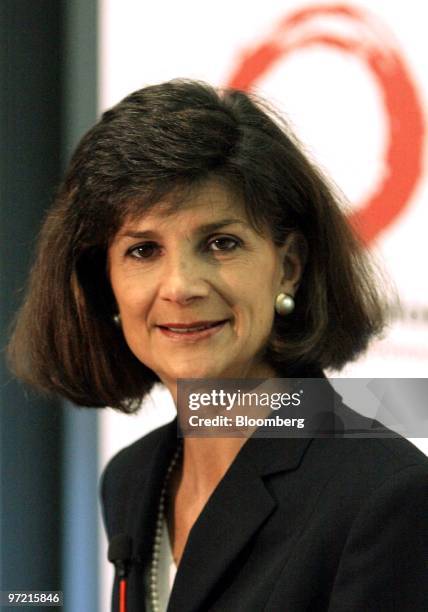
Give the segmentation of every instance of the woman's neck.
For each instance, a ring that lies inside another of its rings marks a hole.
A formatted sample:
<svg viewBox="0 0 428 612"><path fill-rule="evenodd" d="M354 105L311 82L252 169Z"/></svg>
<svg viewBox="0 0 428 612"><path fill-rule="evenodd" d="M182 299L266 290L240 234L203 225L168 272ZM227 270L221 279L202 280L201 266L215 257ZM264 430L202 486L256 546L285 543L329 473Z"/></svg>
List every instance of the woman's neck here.
<svg viewBox="0 0 428 612"><path fill-rule="evenodd" d="M226 438L205 437L201 438L184 438L182 467L180 485L190 495L206 499L214 490L227 471L247 439L243 437L239 438Z"/></svg>
<svg viewBox="0 0 428 612"><path fill-rule="evenodd" d="M183 444L183 455L180 473L176 478L176 490L185 491L187 495L195 496L206 500L226 473L241 449L253 432L252 428L246 430L236 437L219 437L211 435L208 428L204 437L184 437ZM241 378L250 379L265 380L259 387L263 388L265 384L269 385L278 374L271 366L261 362L250 367ZM175 380L175 385L167 385L178 409L178 421L185 432L187 427L183 428L189 415L187 403L181 407L177 406L177 388ZM257 416L262 416L260 408Z"/></svg>

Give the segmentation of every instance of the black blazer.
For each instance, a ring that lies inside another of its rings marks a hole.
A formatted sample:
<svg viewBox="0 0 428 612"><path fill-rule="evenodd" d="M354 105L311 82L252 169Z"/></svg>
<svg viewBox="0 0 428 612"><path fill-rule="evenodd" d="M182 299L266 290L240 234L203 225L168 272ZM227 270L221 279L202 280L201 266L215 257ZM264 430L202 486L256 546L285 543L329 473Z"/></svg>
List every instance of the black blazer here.
<svg viewBox="0 0 428 612"><path fill-rule="evenodd" d="M428 458L404 438L314 438L265 439L251 438L245 443L191 530L177 573L167 612L426 612L428 608ZM145 611L143 569L150 560L158 501L165 471L178 441L176 419L119 452L107 465L101 480L102 508L108 539L121 532L133 538L135 561L130 572L128 587L128 611ZM113 588L112 610L118 610L118 585L116 579Z"/></svg>

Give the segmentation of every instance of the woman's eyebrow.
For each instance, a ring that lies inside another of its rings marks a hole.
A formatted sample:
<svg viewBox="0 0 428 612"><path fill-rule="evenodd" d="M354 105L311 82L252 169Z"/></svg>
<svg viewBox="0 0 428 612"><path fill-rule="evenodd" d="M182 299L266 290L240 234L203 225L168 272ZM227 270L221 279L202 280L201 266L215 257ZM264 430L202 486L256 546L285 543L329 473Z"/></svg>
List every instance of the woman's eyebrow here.
<svg viewBox="0 0 428 612"><path fill-rule="evenodd" d="M238 224L247 228L250 226L241 219L229 218L231 219L223 219L216 222L208 223L200 225L196 229L196 233L200 234L207 233L211 232L226 226L234 224ZM119 233L119 237L128 237L136 239L149 238L155 237L158 233L156 230L146 230L138 231L129 229L125 230Z"/></svg>
<svg viewBox="0 0 428 612"><path fill-rule="evenodd" d="M207 233L221 228L228 225L237 224L241 225L245 227L249 227L248 224L241 219L237 218L231 218L229 219L225 219L210 223L204 224L198 227L196 231L199 233Z"/></svg>

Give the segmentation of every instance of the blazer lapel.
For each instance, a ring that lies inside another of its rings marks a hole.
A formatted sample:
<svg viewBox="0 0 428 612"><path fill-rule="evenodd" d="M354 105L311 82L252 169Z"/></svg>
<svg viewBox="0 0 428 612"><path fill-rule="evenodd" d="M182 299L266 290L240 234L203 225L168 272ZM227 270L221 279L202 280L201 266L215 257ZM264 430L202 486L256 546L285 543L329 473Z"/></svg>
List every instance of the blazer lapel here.
<svg viewBox="0 0 428 612"><path fill-rule="evenodd" d="M265 485L262 476L278 471L290 470L297 467L310 441L310 438L288 439L262 439L250 438L243 446L226 474L212 495L192 528L179 566L168 606L168 612L194 612L207 609L216 596L216 590L241 553L257 531L269 517L277 505Z"/></svg>

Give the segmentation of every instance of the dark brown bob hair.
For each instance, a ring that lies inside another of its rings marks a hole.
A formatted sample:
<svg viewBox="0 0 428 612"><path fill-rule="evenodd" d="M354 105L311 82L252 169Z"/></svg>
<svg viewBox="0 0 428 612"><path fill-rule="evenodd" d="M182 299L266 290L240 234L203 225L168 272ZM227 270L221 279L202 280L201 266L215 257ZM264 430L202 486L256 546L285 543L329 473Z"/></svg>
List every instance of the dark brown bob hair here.
<svg viewBox="0 0 428 612"><path fill-rule="evenodd" d="M175 80L137 90L104 114L98 123L85 135L77 147L55 201L43 225L26 297L17 318L9 349L9 358L14 374L39 389L63 395L81 406L111 406L128 413L137 410L143 397L160 378L137 359L129 349L120 329L112 321L117 308L106 272L106 256L109 244L126 219L140 215L168 197L172 211L179 206L185 192L209 179L217 179L241 196L253 227L281 246L290 231L299 231L307 241L307 258L294 312L286 317L276 316L264 357L281 378L326 368L338 369L365 350L371 337L383 329L384 311L366 252L346 220L340 197L308 158L287 125L266 102L252 94L232 89L217 90L202 81Z"/></svg>

